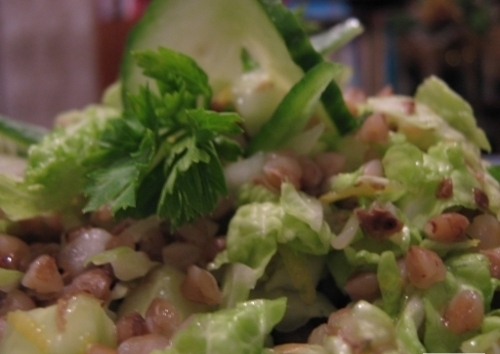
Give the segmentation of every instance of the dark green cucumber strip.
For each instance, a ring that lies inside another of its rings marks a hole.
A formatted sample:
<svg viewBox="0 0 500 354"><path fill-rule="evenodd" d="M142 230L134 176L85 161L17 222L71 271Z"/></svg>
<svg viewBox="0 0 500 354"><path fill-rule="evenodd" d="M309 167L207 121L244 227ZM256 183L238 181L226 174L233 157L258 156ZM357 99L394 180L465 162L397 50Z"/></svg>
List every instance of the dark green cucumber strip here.
<svg viewBox="0 0 500 354"><path fill-rule="evenodd" d="M317 105L323 92L331 82L337 73L338 68L334 63L323 62L318 64L307 72L299 82L295 84L283 99L269 120L265 123L257 134L251 141L247 151L249 155L261 151L271 151L281 148L287 141L295 136L302 131L308 122Z"/></svg>
<svg viewBox="0 0 500 354"><path fill-rule="evenodd" d="M325 58L314 49L308 37L301 27L295 15L287 9L285 5L279 0L260 0L259 2L278 31L281 35L294 61L306 72L319 63L325 62ZM327 112L341 135L346 134L355 129L359 124L349 111L343 98L342 91L333 80L326 88L321 96L321 100Z"/></svg>
<svg viewBox="0 0 500 354"><path fill-rule="evenodd" d="M32 124L16 121L10 118L0 115L0 145L4 144L12 145L12 150L14 150L20 154L24 154L30 145L38 143L48 131L47 129Z"/></svg>

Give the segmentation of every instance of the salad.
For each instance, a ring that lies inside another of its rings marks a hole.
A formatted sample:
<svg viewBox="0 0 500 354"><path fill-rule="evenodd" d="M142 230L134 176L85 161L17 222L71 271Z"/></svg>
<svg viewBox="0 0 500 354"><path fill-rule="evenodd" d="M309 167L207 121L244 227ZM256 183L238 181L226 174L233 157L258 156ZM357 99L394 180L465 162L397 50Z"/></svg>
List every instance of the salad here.
<svg viewBox="0 0 500 354"><path fill-rule="evenodd" d="M436 76L424 81L413 96L401 96L385 88L372 98L346 85L351 68L328 60L328 54L360 34L363 28L354 18L310 38L297 19L279 0L154 0L129 36L118 82L109 88L100 102L58 115L50 131L0 118L0 353L65 354L178 354L182 353L331 354L455 352L496 353L500 347L500 315L496 291L500 283L500 172L481 158L491 148L484 132L477 126L471 106Z"/></svg>

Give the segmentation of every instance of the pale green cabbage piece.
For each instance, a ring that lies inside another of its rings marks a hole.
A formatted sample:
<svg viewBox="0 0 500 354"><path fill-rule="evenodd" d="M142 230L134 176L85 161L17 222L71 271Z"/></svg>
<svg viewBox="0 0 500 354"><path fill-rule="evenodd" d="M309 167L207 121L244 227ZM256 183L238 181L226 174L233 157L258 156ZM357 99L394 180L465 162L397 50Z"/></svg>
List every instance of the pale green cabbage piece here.
<svg viewBox="0 0 500 354"><path fill-rule="evenodd" d="M465 353L482 353L493 354L497 352L500 348L500 329L485 333L479 334L463 342L460 347L461 351Z"/></svg>
<svg viewBox="0 0 500 354"><path fill-rule="evenodd" d="M455 92L449 88L445 82L435 76L431 76L424 81L417 89L415 96L416 100L426 105L438 114L451 126L461 132L480 148L491 152L491 147L486 135L482 129L478 127L476 121L473 110L469 103L467 102Z"/></svg>
<svg viewBox="0 0 500 354"><path fill-rule="evenodd" d="M135 311L144 316L149 306L154 299L159 297L170 301L175 307L180 317L184 320L192 314L205 312L214 309L207 305L193 302L188 300L181 294L180 289L182 283L186 275L182 272L171 266L167 265L162 265L150 271L146 276L141 279L124 299L117 312L119 318Z"/></svg>
<svg viewBox="0 0 500 354"><path fill-rule="evenodd" d="M92 156L100 151L98 143L107 121L120 116L120 111L114 108L101 105L92 105L80 111L70 111L59 117L61 125L55 128L37 144L31 146L28 152L28 163L25 173L25 178L22 182L0 175L0 205L7 217L13 220L19 220L50 212L61 212L66 215L72 212L77 215L81 210L81 205L75 202L82 192L86 173L91 166L83 164L84 162L90 160Z"/></svg>
<svg viewBox="0 0 500 354"><path fill-rule="evenodd" d="M430 217L441 213L449 207L458 206L475 209L473 193L474 188L481 188L479 181L471 174L466 163L463 159L463 147L457 143L440 142L433 146L425 153L415 146L409 143L396 144L390 147L382 160L385 174L389 179L397 182L404 186L406 193L395 203L405 214L411 226L421 228ZM435 195L439 185L445 178L449 178L453 184L453 195L449 198L439 198Z"/></svg>
<svg viewBox="0 0 500 354"><path fill-rule="evenodd" d="M422 300L417 296L413 296L406 303L402 312L397 319L395 327L396 329L396 333L400 342L406 353L418 354L423 353L426 351L418 336L418 329L424 321L424 306Z"/></svg>
<svg viewBox="0 0 500 354"><path fill-rule="evenodd" d="M262 275L267 265L276 252L278 243L282 243L300 252L319 255L328 253L330 246L330 241L333 235L323 218L323 209L319 200L296 190L290 183L283 183L279 203L268 202L247 204L240 207L230 222L227 237L227 246L225 254L219 256L219 260L224 259L230 262L242 263L256 270L258 279Z"/></svg>
<svg viewBox="0 0 500 354"><path fill-rule="evenodd" d="M284 244L297 252L315 255L325 255L329 252L331 239L333 235L323 218L323 208L318 200L298 191L289 183L283 183L279 203L267 202L246 204L240 207L230 222L227 234L226 250L218 255L214 262L215 268L227 263L240 263L254 270L254 276L250 277L255 282L263 275L267 266L278 250L278 244ZM237 283L242 286L241 282L229 282L226 286L231 286ZM224 292L230 296L231 291L226 288ZM237 291L243 295L245 292ZM246 282L247 287L250 282ZM249 279L248 275L245 279Z"/></svg>
<svg viewBox="0 0 500 354"><path fill-rule="evenodd" d="M115 329L114 323L108 316L98 300L91 296L82 293L60 301L54 305L43 308L39 308L28 311L22 311L18 310L8 313L6 328L3 334L3 338L0 342L0 353L19 354L78 354L85 353L89 344L98 343L113 347L116 346Z"/></svg>
<svg viewBox="0 0 500 354"><path fill-rule="evenodd" d="M150 260L146 253L138 251L126 246L121 246L98 253L90 257L85 261L85 265L92 263L96 265L110 264L112 266L114 274L119 280L126 281L132 280L146 275L150 270L159 263Z"/></svg>
<svg viewBox="0 0 500 354"><path fill-rule="evenodd" d="M365 301L361 300L353 304L350 308L349 320L342 324L348 327L347 331L351 340L355 338L357 342L365 344L364 350L368 353L377 352L384 347L384 353L390 354L403 353L407 353L396 335L396 331L393 320L382 310L376 306ZM351 354L352 350L350 345L341 335L334 333L326 336L322 344L326 353L345 354Z"/></svg>
<svg viewBox="0 0 500 354"><path fill-rule="evenodd" d="M458 142L467 146L467 148L479 150L480 149L461 132L457 130L428 106L407 96L392 95L385 97L372 97L367 100L367 109L374 112L383 113L388 124L399 132L405 135L406 139L413 144L424 150L438 142L442 141L453 142Z"/></svg>
<svg viewBox="0 0 500 354"><path fill-rule="evenodd" d="M493 295L494 289L491 279L489 269L489 263L485 256L477 253L468 253L456 256L447 259L445 264L448 270L446 279L433 285L424 292L422 298L424 303L425 313L425 331L423 337L423 342L426 349L430 352L454 352L458 351L461 343L474 336L479 334L479 330L459 334L455 334L448 329L442 320L442 310L458 292L465 289L469 289L477 291L481 296L484 302L485 311L488 311L490 302Z"/></svg>
<svg viewBox="0 0 500 354"><path fill-rule="evenodd" d="M294 299L293 306L288 306L285 322L280 323L281 328L294 329L303 324L310 318L327 316L334 307L325 305L327 301L321 301L318 306L311 306L317 298L316 287L325 266L325 256L331 248L330 243L333 234L323 217L324 211L319 200L296 190L291 183L283 183L279 202L254 202L240 206L230 222L226 240L226 250L218 255L212 265L213 269L225 266L225 275L222 283L224 307L229 307L253 297L273 298L284 295ZM294 316L293 312L298 310L300 306L309 310ZM274 265L270 271L267 268L273 258ZM257 284L262 277L261 284Z"/></svg>
<svg viewBox="0 0 500 354"><path fill-rule="evenodd" d="M404 289L402 284L400 270L394 253L390 251L386 251L381 254L377 269L377 277L382 297L382 308L389 316L396 316L400 309Z"/></svg>
<svg viewBox="0 0 500 354"><path fill-rule="evenodd" d="M195 354L259 354L263 353L267 336L283 316L286 306L286 298L281 298L274 300L255 300L239 303L234 308L221 310L211 313L197 314L190 318L188 324L174 335L171 346L165 350L156 351L151 354L182 354L186 353Z"/></svg>
<svg viewBox="0 0 500 354"><path fill-rule="evenodd" d="M494 310L488 315L484 318L483 323L481 327L481 333L468 339L461 344L460 349L464 352L482 352L490 354L496 353L500 348L500 319L499 315L498 310Z"/></svg>

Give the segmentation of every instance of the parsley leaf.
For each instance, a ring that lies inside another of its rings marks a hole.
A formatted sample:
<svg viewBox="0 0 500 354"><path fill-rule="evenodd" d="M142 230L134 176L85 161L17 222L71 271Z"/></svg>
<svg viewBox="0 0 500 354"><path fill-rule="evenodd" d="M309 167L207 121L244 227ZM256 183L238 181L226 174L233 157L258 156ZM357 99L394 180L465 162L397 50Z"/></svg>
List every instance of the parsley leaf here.
<svg viewBox="0 0 500 354"><path fill-rule="evenodd" d="M174 91L177 89L176 84L181 83L186 86L188 91L196 95L201 95L207 98L211 97L211 89L208 83L208 77L204 71L200 68L193 59L185 55L167 48L159 47L157 52L149 51L140 51L133 54L137 63L143 70L143 75L156 79L158 84L163 92Z"/></svg>
<svg viewBox="0 0 500 354"><path fill-rule="evenodd" d="M144 217L154 213L169 220L172 227L177 227L212 211L220 197L227 193L221 161L235 159L241 155L241 149L230 137L241 133L240 118L236 113L220 113L206 109L212 94L206 75L191 58L166 48L160 48L155 52L150 50L134 53L138 65L142 67L145 75L153 79L156 86L152 88L147 85L140 88L137 94L128 96L124 117L110 122L100 141L102 152L99 156L102 167L90 174L84 191L89 199L84 211L95 210L104 205L108 205L116 216Z"/></svg>

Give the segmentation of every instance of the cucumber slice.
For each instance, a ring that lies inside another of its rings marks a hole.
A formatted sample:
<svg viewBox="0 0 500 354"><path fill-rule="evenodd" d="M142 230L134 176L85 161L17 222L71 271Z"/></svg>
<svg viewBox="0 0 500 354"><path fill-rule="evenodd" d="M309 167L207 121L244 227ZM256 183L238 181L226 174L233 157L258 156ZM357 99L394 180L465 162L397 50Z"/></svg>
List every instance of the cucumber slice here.
<svg viewBox="0 0 500 354"><path fill-rule="evenodd" d="M302 77L304 72L325 60L322 55L316 52L295 16L278 0L153 0L140 22L132 30L128 38L121 69L121 79L123 83L124 101L128 92L135 92L140 85L145 85L149 81L142 73L139 67L135 65L132 53L139 50L156 49L161 45L191 56L208 75L215 95L225 89L242 76L244 69L241 58L242 49L246 51L258 63L260 68L272 76L274 83L286 92ZM332 119L332 126L343 134L355 128L356 123L346 107L340 90L335 83L331 82L324 91L321 99L326 111Z"/></svg>

